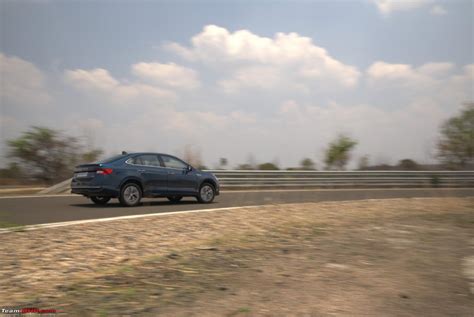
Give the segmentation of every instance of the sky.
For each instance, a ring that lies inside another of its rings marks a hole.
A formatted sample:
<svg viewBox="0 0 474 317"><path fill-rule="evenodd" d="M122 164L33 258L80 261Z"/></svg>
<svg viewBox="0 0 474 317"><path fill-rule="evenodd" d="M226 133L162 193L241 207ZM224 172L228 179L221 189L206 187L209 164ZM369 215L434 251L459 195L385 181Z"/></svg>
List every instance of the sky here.
<svg viewBox="0 0 474 317"><path fill-rule="evenodd" d="M356 167L359 157L368 156L371 164L396 164L400 159L411 158L425 164L436 161L436 144L441 124L462 109L463 103L474 100L473 1L409 0L294 1L58 1L51 0L19 1L0 0L0 153L5 159L7 152L6 140L17 137L31 126L46 126L83 139L90 148L99 147L108 155L123 151L155 151L180 155L188 144L200 152L206 167L217 167L220 157L227 157L230 168L245 162L251 157L259 162L275 161L282 167L297 166L303 157L310 157L321 169L327 144L340 134L345 134L359 141L352 155L351 167Z"/></svg>

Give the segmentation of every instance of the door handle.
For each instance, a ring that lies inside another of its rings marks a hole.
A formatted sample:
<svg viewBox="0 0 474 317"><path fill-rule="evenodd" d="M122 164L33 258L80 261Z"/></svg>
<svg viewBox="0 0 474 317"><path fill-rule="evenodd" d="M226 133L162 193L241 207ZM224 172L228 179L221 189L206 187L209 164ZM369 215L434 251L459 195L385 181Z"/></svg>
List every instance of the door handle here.
<svg viewBox="0 0 474 317"><path fill-rule="evenodd" d="M174 172L168 172L168 175L174 175L176 173Z"/></svg>
<svg viewBox="0 0 474 317"><path fill-rule="evenodd" d="M146 171L143 169L139 169L138 171L139 173L143 173Z"/></svg>

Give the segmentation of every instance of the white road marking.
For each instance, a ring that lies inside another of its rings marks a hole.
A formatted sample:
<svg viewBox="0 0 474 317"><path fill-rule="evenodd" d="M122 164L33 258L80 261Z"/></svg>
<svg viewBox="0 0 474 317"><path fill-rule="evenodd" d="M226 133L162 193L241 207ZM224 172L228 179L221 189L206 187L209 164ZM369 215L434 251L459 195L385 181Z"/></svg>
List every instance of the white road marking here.
<svg viewBox="0 0 474 317"><path fill-rule="evenodd" d="M140 218L175 215L217 211L227 211L252 208L251 209L264 207L273 205L280 206L293 205L299 203L279 203L277 204L269 204L255 205L232 207L217 208L193 210L176 211L156 213L133 215L104 218L60 222L41 224L21 226L8 228L0 228L0 234L19 231L29 231L41 229L54 228L75 225L91 223L106 222L120 220L136 219ZM304 202L299 204L315 203L336 204L354 202L354 200L343 200L341 201L332 201L310 202ZM380 200L383 199L384 201L401 199L399 198L382 198L380 199L371 199L355 200L355 202ZM417 197L417 199L429 199L433 197Z"/></svg>
<svg viewBox="0 0 474 317"><path fill-rule="evenodd" d="M429 190L436 191L468 190L473 190L473 188L465 188L462 187L458 188L357 188L349 189L351 188L339 189L281 189L245 190L230 190L220 191L221 194L243 193L264 192L317 192L340 191L401 191L399 190L408 191L425 191ZM9 199L32 198L43 198L66 197L82 197L81 195L75 194L52 194L48 195L27 195L5 196L0 196L0 199Z"/></svg>
<svg viewBox="0 0 474 317"><path fill-rule="evenodd" d="M425 188L338 188L333 189L329 188L309 189L278 189L248 190L230 190L220 191L220 193L226 193L224 194L233 193L258 192L317 192L340 191L402 191L400 190L407 191L422 191L431 190L435 191L458 190L474 190L474 188L470 187L463 187L441 188L431 188L427 187Z"/></svg>
<svg viewBox="0 0 474 317"><path fill-rule="evenodd" d="M56 194L52 195L25 195L7 196L1 196L0 199L10 199L29 198L45 198L64 197L71 197L73 196L80 197L80 195L70 194Z"/></svg>
<svg viewBox="0 0 474 317"><path fill-rule="evenodd" d="M54 228L74 225L92 223L131 219L132 219L161 216L176 215L182 214L195 213L215 211L226 211L242 209L247 208L255 208L262 207L262 205L253 205L249 206L230 207L220 208L192 210L168 212L146 214L123 216L105 218L71 221L51 223L44 224L30 225L0 229L0 234L5 233L17 231L28 231L49 228Z"/></svg>
<svg viewBox="0 0 474 317"><path fill-rule="evenodd" d="M473 256L469 256L464 258L463 261L463 272L464 274L470 282L470 290L473 295L474 293L474 254Z"/></svg>

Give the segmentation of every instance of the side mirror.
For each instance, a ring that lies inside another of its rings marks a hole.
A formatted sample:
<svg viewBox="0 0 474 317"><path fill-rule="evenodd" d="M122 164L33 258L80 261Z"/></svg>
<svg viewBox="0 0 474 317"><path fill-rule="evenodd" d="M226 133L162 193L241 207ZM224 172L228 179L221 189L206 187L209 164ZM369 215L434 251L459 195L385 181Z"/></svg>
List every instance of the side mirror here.
<svg viewBox="0 0 474 317"><path fill-rule="evenodd" d="M193 167L189 165L188 165L186 169L186 172L191 172L193 169Z"/></svg>

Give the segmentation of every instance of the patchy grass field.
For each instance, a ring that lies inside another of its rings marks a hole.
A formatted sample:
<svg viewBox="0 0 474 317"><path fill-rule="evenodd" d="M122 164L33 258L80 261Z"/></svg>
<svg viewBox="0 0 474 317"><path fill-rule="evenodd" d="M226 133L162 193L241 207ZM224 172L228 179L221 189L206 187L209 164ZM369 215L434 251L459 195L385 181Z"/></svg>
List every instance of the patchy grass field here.
<svg viewBox="0 0 474 317"><path fill-rule="evenodd" d="M119 315L212 316L473 316L474 296L474 198L380 200L334 203L320 203L268 206L230 211L169 216L73 226L46 230L16 232L0 235L2 258L0 264L0 277L4 286L0 291L0 306L15 305L59 309L69 315L115 316Z"/></svg>

